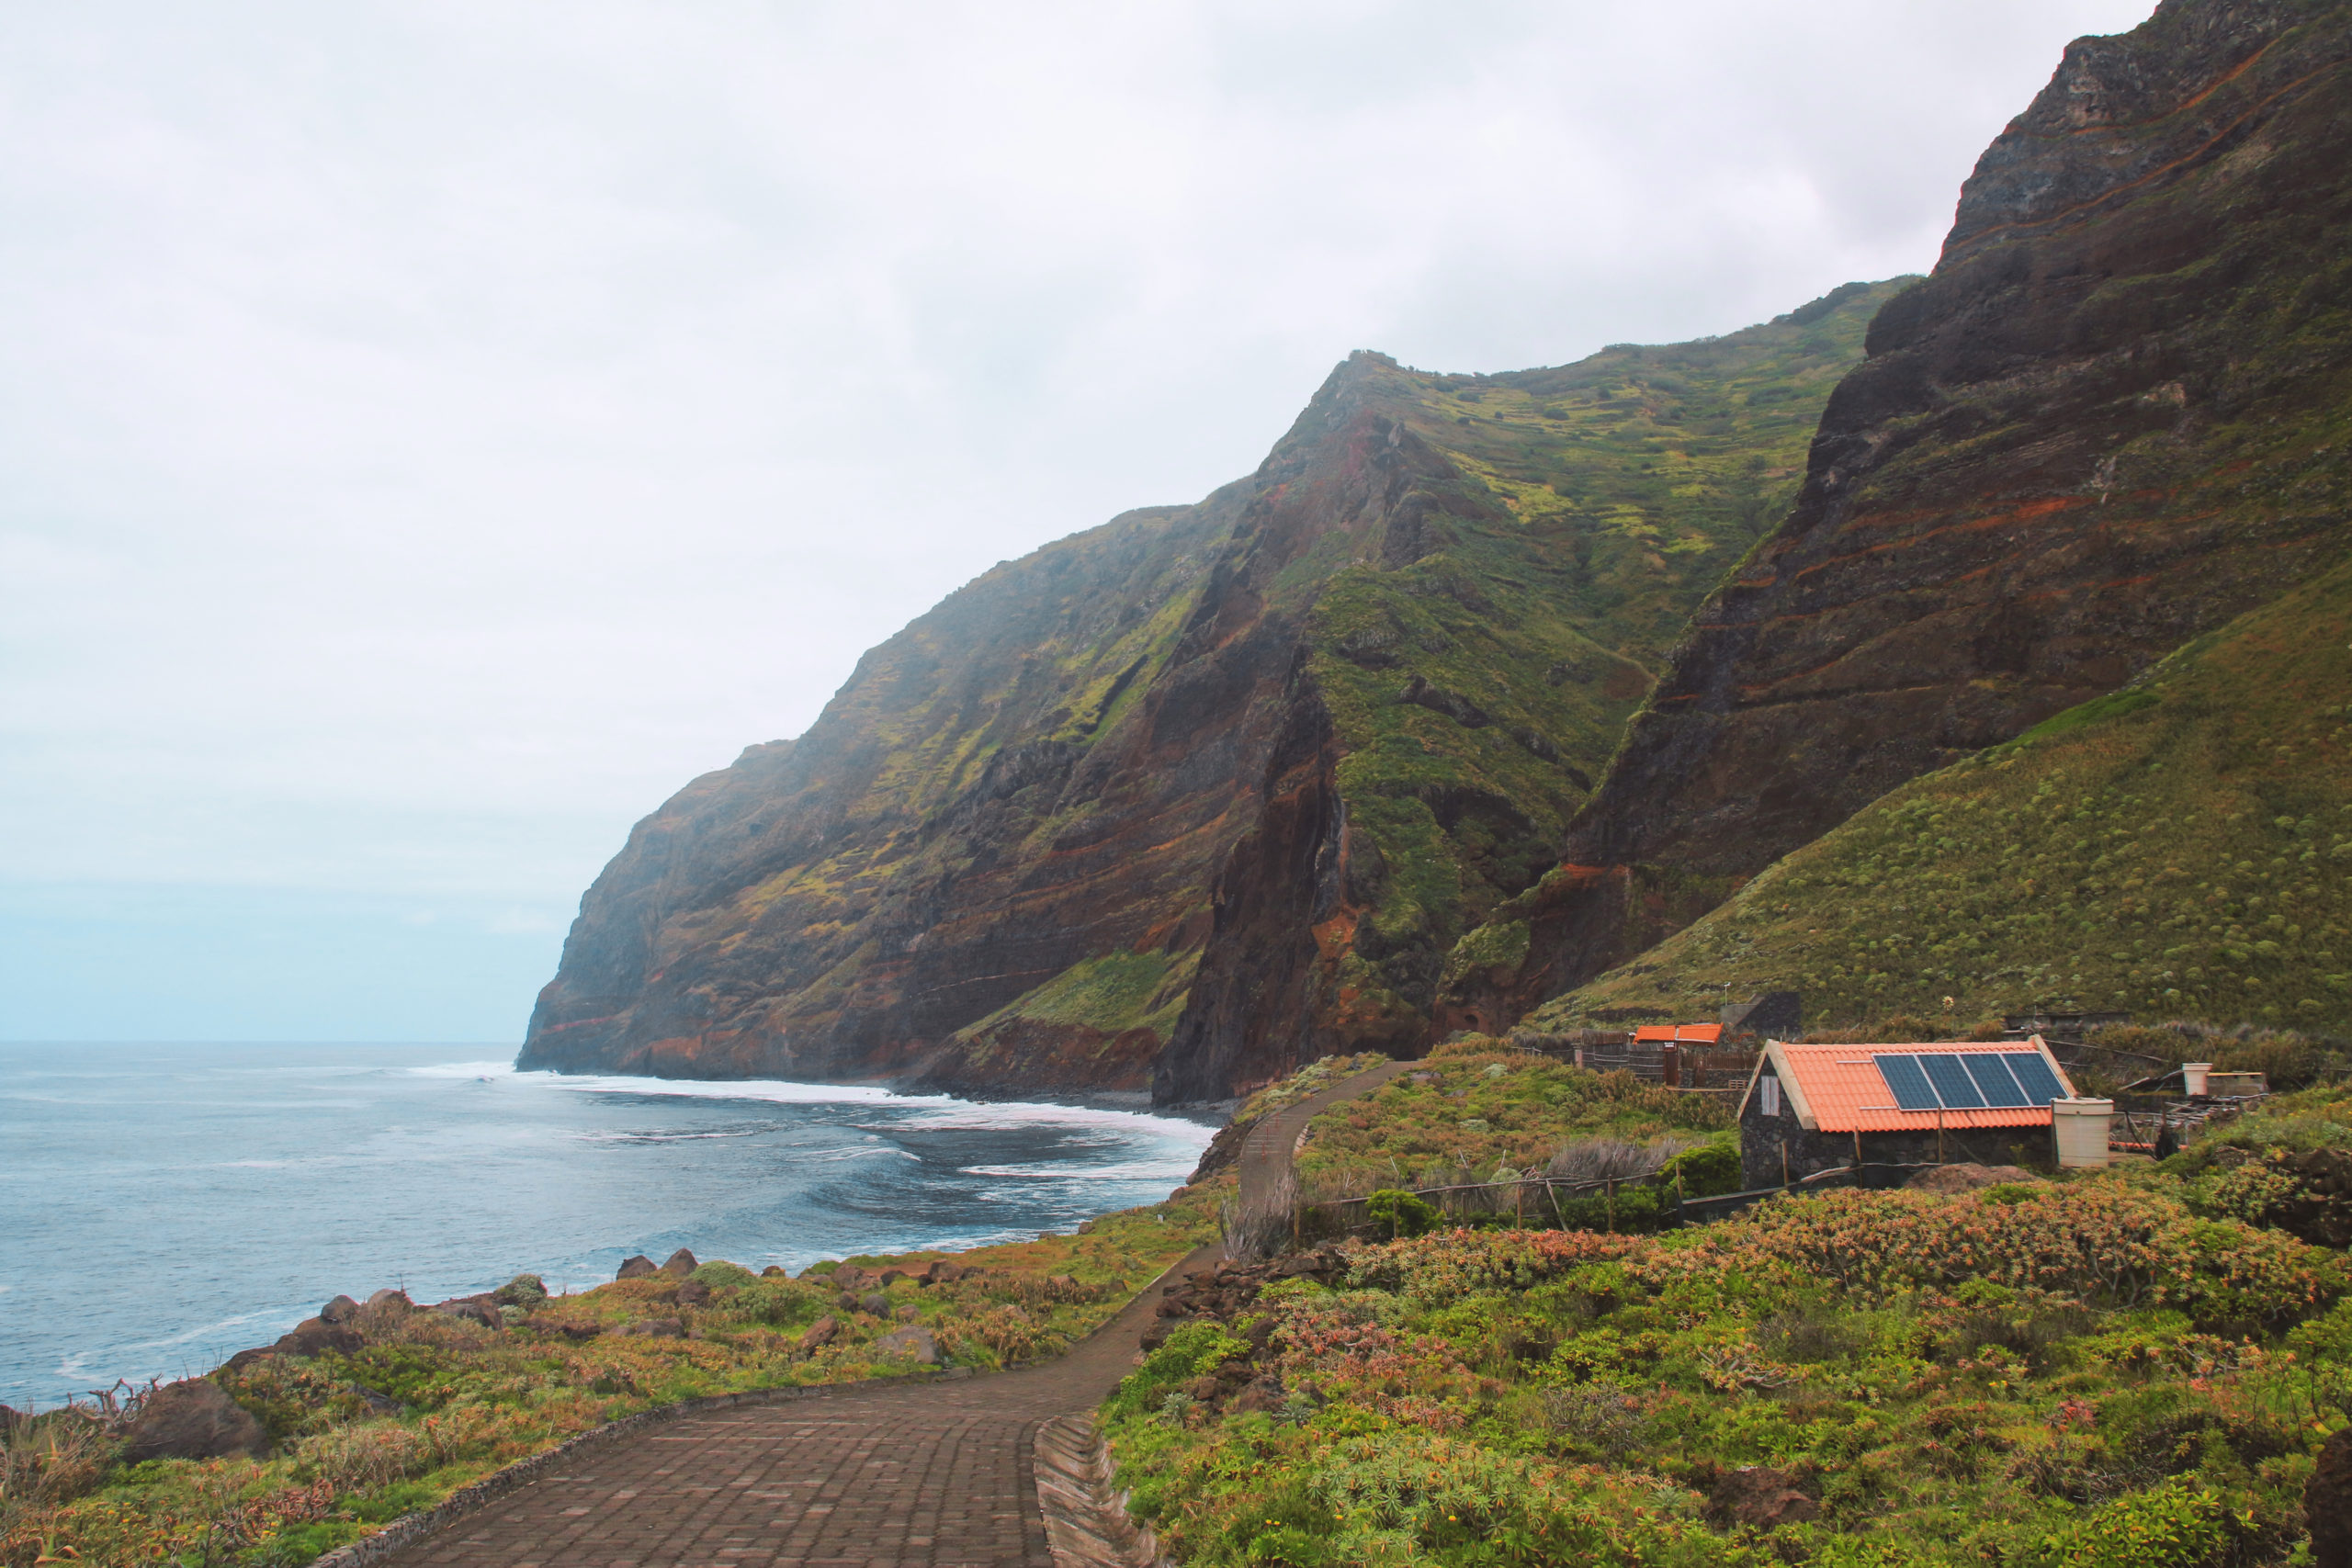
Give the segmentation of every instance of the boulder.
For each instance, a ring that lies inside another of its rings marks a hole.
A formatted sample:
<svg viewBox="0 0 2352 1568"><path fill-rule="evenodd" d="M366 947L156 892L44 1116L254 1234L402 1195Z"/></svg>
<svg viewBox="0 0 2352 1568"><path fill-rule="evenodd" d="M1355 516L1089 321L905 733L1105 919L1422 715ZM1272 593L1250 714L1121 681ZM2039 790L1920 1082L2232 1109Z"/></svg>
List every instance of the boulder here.
<svg viewBox="0 0 2352 1568"><path fill-rule="evenodd" d="M1994 1186L2037 1179L2031 1172L2015 1166L1987 1166L1971 1163L1957 1163L1935 1167L1912 1178L1906 1185L1912 1189L1947 1194L1977 1190Z"/></svg>
<svg viewBox="0 0 2352 1568"><path fill-rule="evenodd" d="M1723 1524L1743 1524L1769 1529L1780 1525L1815 1520L1820 1513L1817 1501L1795 1486L1792 1475L1769 1467L1752 1466L1722 1472L1710 1495L1709 1517Z"/></svg>
<svg viewBox="0 0 2352 1568"><path fill-rule="evenodd" d="M760 1270L761 1278L788 1278L787 1271L779 1265L770 1263Z"/></svg>
<svg viewBox="0 0 2352 1568"><path fill-rule="evenodd" d="M833 1270L831 1277L835 1288L846 1293L854 1293L866 1282L866 1274L855 1265L842 1264Z"/></svg>
<svg viewBox="0 0 2352 1568"><path fill-rule="evenodd" d="M649 1258L643 1255L635 1255L624 1260L619 1267L616 1278L617 1281L650 1276L660 1271Z"/></svg>
<svg viewBox="0 0 2352 1568"><path fill-rule="evenodd" d="M672 1338L684 1337L684 1327L679 1320L668 1318L645 1320L628 1325L620 1332L628 1336Z"/></svg>
<svg viewBox="0 0 2352 1568"><path fill-rule="evenodd" d="M808 1354L831 1342L838 1333L838 1322L833 1316L821 1316L807 1329L797 1343L796 1349L802 1354Z"/></svg>
<svg viewBox="0 0 2352 1568"><path fill-rule="evenodd" d="M435 1314L479 1323L486 1327L495 1330L503 1328L505 1320L500 1305L490 1293L481 1293L476 1295L453 1299L436 1303L429 1309Z"/></svg>
<svg viewBox="0 0 2352 1568"><path fill-rule="evenodd" d="M935 1260L918 1277L919 1282L925 1284L953 1283L970 1271L963 1266L949 1260Z"/></svg>
<svg viewBox="0 0 2352 1568"><path fill-rule="evenodd" d="M197 1378L165 1385L148 1397L126 1430L122 1461L130 1463L163 1458L206 1460L241 1453L256 1459L266 1455L269 1446L261 1424L209 1379Z"/></svg>
<svg viewBox="0 0 2352 1568"><path fill-rule="evenodd" d="M2352 1427L2336 1430L2321 1448L2315 1469L2304 1488L2303 1506L2311 1534L2311 1562L2313 1568L2352 1568Z"/></svg>
<svg viewBox="0 0 2352 1568"><path fill-rule="evenodd" d="M269 1347L270 1353L307 1359L330 1351L351 1354L364 1348L364 1338L358 1331L341 1324L330 1323L319 1316L301 1322Z"/></svg>
<svg viewBox="0 0 2352 1568"><path fill-rule="evenodd" d="M397 1314L413 1311L413 1303L403 1290L386 1288L373 1292L366 1303L367 1307Z"/></svg>
<svg viewBox="0 0 2352 1568"><path fill-rule="evenodd" d="M697 1258L691 1250L681 1247L662 1266L662 1272L675 1276L683 1277L691 1275L698 1266Z"/></svg>
<svg viewBox="0 0 2352 1568"><path fill-rule="evenodd" d="M682 1282L676 1290L675 1300L679 1304L689 1306L706 1304L712 1295L710 1288L700 1281L689 1278Z"/></svg>
<svg viewBox="0 0 2352 1568"><path fill-rule="evenodd" d="M923 1366L937 1365L939 1359L934 1335L928 1328L909 1325L882 1336L873 1342L871 1348L876 1355L891 1359L910 1359Z"/></svg>
<svg viewBox="0 0 2352 1568"><path fill-rule="evenodd" d="M1286 1392L1277 1378L1269 1375L1259 1377L1248 1383L1233 1397L1229 1408L1236 1413L1272 1413L1281 1410L1287 1399Z"/></svg>
<svg viewBox="0 0 2352 1568"><path fill-rule="evenodd" d="M359 1303L348 1295L339 1294L324 1303L318 1315L319 1319L329 1325L342 1325L356 1317L360 1310Z"/></svg>
<svg viewBox="0 0 2352 1568"><path fill-rule="evenodd" d="M866 1292L859 1299L858 1307L865 1312L877 1316L887 1314L890 1307L889 1298L879 1291Z"/></svg>
<svg viewBox="0 0 2352 1568"><path fill-rule="evenodd" d="M888 1285L897 1280L910 1278L905 1270L893 1268L882 1270L877 1278L877 1283L886 1290Z"/></svg>

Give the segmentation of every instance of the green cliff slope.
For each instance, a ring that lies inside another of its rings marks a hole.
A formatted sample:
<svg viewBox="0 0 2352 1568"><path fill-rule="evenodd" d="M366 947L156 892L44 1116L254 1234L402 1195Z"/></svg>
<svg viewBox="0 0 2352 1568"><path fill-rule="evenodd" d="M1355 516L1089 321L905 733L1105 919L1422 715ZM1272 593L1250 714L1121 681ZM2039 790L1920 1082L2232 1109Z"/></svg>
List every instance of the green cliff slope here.
<svg viewBox="0 0 2352 1568"><path fill-rule="evenodd" d="M1561 1027L1607 1015L1711 1016L1724 999L1775 987L1804 990L1809 1022L1833 1026L1902 1013L1964 1019L2043 1008L2352 1030L2352 566L2342 567L2182 649L2125 690L2061 713L2012 742L1900 787L1838 829L1772 865L1722 908L1656 949L1539 1010L1530 1025Z"/></svg>

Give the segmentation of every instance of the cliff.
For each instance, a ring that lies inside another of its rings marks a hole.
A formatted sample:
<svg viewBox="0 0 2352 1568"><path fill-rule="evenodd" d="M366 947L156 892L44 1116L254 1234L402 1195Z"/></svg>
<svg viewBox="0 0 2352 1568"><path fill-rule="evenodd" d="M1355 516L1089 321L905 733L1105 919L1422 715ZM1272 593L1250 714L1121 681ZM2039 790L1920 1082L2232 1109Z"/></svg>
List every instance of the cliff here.
<svg viewBox="0 0 2352 1568"><path fill-rule="evenodd" d="M2352 377L2352 8L2343 4L2169 0L2138 30L2071 45L2052 83L1980 159L1933 275L1878 314L1860 364L1830 398L1791 515L1704 603L1571 835L1563 866L1474 935L1514 961L1466 970L1441 1010L1441 1022L1492 1028L1630 958L1716 905L1747 879L1893 789L2126 684L2172 650L2324 570L2352 547L2346 453Z"/></svg>
<svg viewBox="0 0 2352 1568"><path fill-rule="evenodd" d="M1572 367L1494 377L1430 376L1361 353L1338 368L1257 472L1194 505L1136 512L988 572L868 654L811 728L693 782L643 822L590 890L532 1021L522 1066L689 1076L897 1079L970 1089L1152 1089L1161 1100L1218 1098L1336 1047L1419 1045L1450 953L1463 933L1545 871L1688 612L1785 506L1824 398L1860 355L1863 326L1894 287L1853 285L1771 323L1690 345L1614 348Z"/></svg>

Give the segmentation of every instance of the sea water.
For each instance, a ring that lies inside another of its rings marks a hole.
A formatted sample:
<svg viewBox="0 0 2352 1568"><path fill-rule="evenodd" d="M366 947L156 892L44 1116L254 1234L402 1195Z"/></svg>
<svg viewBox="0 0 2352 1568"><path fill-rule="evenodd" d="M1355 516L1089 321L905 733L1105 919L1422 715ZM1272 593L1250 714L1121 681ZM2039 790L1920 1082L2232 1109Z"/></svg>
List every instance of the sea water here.
<svg viewBox="0 0 2352 1568"><path fill-rule="evenodd" d="M241 1348L266 1344L332 1296L400 1286L422 1303L492 1288L526 1270L559 1291L606 1281L632 1253L662 1260L679 1247L757 1269L773 1262L795 1272L820 1258L1024 1239L1111 1210L1155 1201L1185 1178L1212 1133L1205 1124L1132 1111L1043 1103L982 1103L854 1087L519 1074L485 1046L0 1044L0 1402L43 1407L116 1382L202 1373Z"/></svg>

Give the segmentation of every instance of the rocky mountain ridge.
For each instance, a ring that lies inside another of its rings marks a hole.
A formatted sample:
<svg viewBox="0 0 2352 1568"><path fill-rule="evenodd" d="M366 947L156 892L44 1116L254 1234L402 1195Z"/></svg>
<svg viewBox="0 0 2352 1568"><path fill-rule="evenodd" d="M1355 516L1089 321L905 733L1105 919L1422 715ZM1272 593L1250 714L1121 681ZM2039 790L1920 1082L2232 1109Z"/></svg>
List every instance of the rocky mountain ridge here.
<svg viewBox="0 0 2352 1568"><path fill-rule="evenodd" d="M1499 377L1435 377L1363 353L1340 367L1257 472L1193 506L1137 512L991 570L870 653L811 730L695 781L642 824L591 891L533 1019L524 1066L697 1076L895 1078L964 1089L1151 1089L1161 1100L1215 1099L1350 1040L1415 1049L1451 945L1488 909L1541 876L1687 611L1786 502L1822 398L1859 354L1862 326L1894 286L1852 287L1775 322L1697 344L1610 350L1572 367Z"/></svg>

